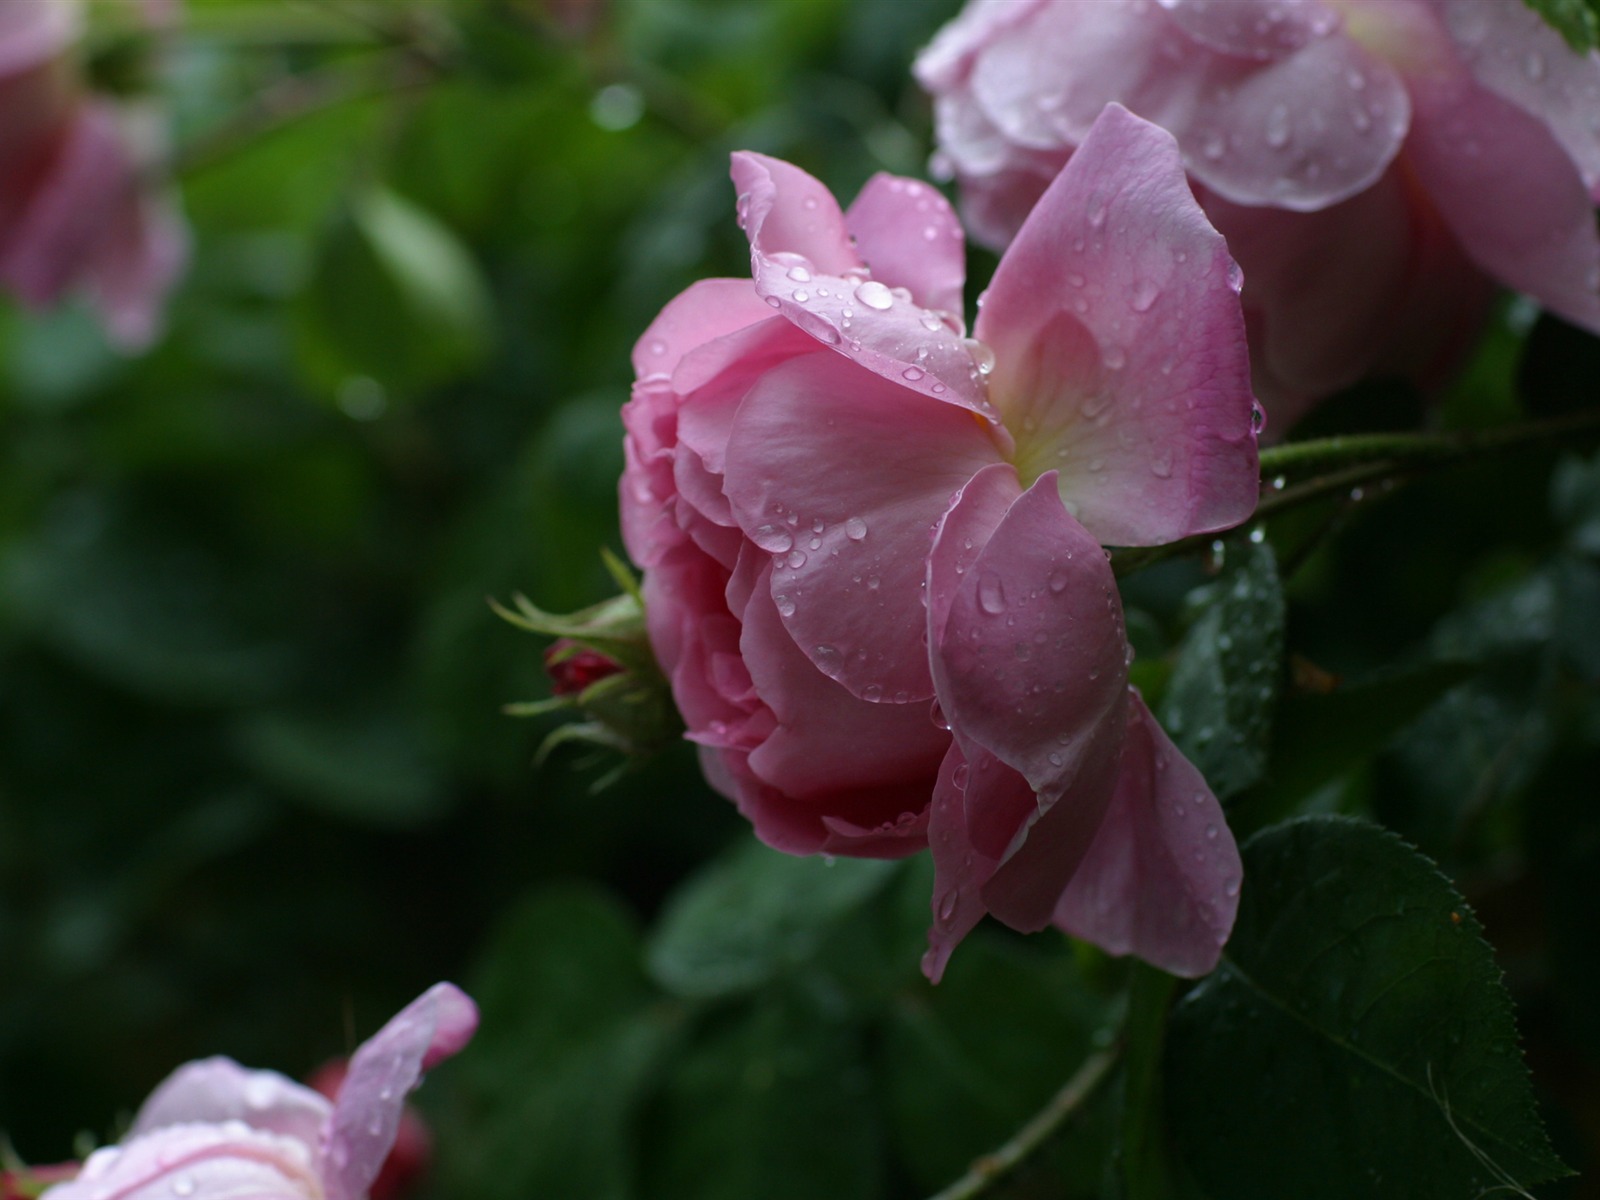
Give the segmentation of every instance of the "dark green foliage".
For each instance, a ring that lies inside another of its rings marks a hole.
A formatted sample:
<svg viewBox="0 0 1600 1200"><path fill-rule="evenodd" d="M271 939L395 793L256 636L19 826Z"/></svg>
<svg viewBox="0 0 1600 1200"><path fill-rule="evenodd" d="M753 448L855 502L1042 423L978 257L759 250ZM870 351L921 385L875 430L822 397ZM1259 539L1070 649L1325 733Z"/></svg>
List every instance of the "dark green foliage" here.
<svg viewBox="0 0 1600 1200"><path fill-rule="evenodd" d="M1246 882L1238 922L1223 965L1174 1012L1168 1058L1170 1117L1186 1159L1208 1192L1244 1200L1292 1194L1314 1200L1369 1196L1448 1200L1537 1184L1565 1174L1540 1125L1499 968L1466 902L1426 858L1380 828L1339 818L1306 818L1261 832L1244 848Z"/></svg>

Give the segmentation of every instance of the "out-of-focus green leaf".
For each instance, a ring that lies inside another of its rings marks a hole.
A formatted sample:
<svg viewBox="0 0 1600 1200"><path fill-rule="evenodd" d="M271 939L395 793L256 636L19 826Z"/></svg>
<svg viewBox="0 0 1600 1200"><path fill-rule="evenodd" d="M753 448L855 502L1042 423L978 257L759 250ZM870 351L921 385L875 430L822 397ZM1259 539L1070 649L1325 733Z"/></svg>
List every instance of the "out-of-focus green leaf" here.
<svg viewBox="0 0 1600 1200"><path fill-rule="evenodd" d="M650 973L665 987L680 995L702 997L731 995L753 989L814 955L832 926L875 895L887 883L895 864L881 860L800 858L779 853L752 840L740 845L695 876L671 899L648 949Z"/></svg>
<svg viewBox="0 0 1600 1200"><path fill-rule="evenodd" d="M1244 846L1245 883L1236 927L1221 966L1174 1011L1169 1038L1168 1111L1187 1161L1208 1193L1236 1200L1347 1200L1355 1196L1445 1200L1524 1188L1567 1173L1550 1149L1518 1049L1511 1005L1492 953L1466 903L1430 861L1389 832L1345 818L1311 816L1265 830Z"/></svg>
<svg viewBox="0 0 1600 1200"><path fill-rule="evenodd" d="M1593 0L1524 0L1562 35L1574 50L1587 51L1600 44L1600 6Z"/></svg>
<svg viewBox="0 0 1600 1200"><path fill-rule="evenodd" d="M1018 946L980 931L968 937L953 956L939 986L908 986L890 1009L886 1061L890 1110L896 1141L921 1190L933 1191L960 1176L974 1159L1007 1141L1074 1073L1105 1030L1108 1011L1059 942L1053 947ZM1052 1168L1072 1167L1041 1194L1073 1198L1099 1196L1098 1154L1109 1147L1110 1129L1101 1128L1068 1143L1062 1158L1053 1158Z"/></svg>
<svg viewBox="0 0 1600 1200"><path fill-rule="evenodd" d="M304 359L313 374L353 417L377 416L388 394L407 396L451 378L481 362L491 343L492 307L484 281L469 251L445 225L387 188L373 187L358 194L327 236L303 302L300 332Z"/></svg>
<svg viewBox="0 0 1600 1200"><path fill-rule="evenodd" d="M649 1146L641 1194L648 1197L692 1197L696 1200L819 1200L873 1200L881 1195L880 1133L859 1034L801 995L779 993L717 1024L677 1060L663 1092L648 1114Z"/></svg>
<svg viewBox="0 0 1600 1200"><path fill-rule="evenodd" d="M620 1200L635 1196L632 1122L644 1088L674 1034L670 1015L655 1006L639 965L639 938L631 920L613 901L595 889L573 885L549 887L531 896L502 923L468 985L483 1016L479 1033L458 1065L460 1137L450 1159L449 1194L504 1200L562 1196Z"/></svg>
<svg viewBox="0 0 1600 1200"><path fill-rule="evenodd" d="M397 711L376 705L364 697L351 697L348 708L324 703L311 710L266 711L245 721L238 732L238 745L245 759L263 776L303 802L343 818L377 826L402 827L418 825L439 814L449 801L436 758L430 754L427 740Z"/></svg>
<svg viewBox="0 0 1600 1200"><path fill-rule="evenodd" d="M1242 542L1231 548L1228 570L1199 600L1204 610L1184 638L1160 710L1162 722L1184 754L1199 767L1219 798L1227 799L1257 781L1265 769L1283 647L1284 601L1273 551L1268 543Z"/></svg>
<svg viewBox="0 0 1600 1200"><path fill-rule="evenodd" d="M1303 693L1287 697L1278 707L1266 777L1241 800L1238 816L1245 827L1258 827L1289 815L1296 805L1318 789L1369 761L1439 698L1474 674L1473 666L1457 663L1436 663L1384 676L1323 694Z"/></svg>

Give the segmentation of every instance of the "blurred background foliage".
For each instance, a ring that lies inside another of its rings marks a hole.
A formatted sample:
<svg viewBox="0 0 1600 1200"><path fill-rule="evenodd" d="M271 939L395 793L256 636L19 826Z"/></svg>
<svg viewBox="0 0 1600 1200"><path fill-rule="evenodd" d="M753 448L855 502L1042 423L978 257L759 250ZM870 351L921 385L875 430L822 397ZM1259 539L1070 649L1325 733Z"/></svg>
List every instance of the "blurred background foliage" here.
<svg viewBox="0 0 1600 1200"><path fill-rule="evenodd" d="M214 1052L304 1076L439 977L467 985L485 1012L478 1043L423 1093L441 1143L432 1194L502 1197L910 1198L939 1188L1017 1128L1116 1027L1127 968L1049 934L1023 940L986 927L963 947L937 990L920 979L929 865L788 860L761 849L681 747L596 797L576 756L531 763L551 723L501 717L502 704L546 695L538 642L493 617L485 600L519 591L558 611L614 591L597 550L617 546L615 492L631 343L663 303L698 277L746 271L725 165L740 146L793 159L847 198L875 170L924 175L931 119L907 67L956 0L191 0L160 65L194 254L163 341L138 360L115 355L83 309L0 318L0 1127L29 1161L67 1157L81 1129L102 1138L177 1061ZM1600 461L1581 445L1505 456L1274 518L1263 544L1240 534L1204 560L1168 561L1123 580L1141 681L1196 761L1216 760L1239 837L1296 813L1374 817L1434 858L1477 910L1510 984L1543 1115L1569 1165L1600 1163L1600 904ZM1513 302L1440 407L1394 385L1370 385L1324 407L1302 431L1485 426L1595 403L1597 342ZM1200 1194L1181 1162L1157 1185L1127 1167L1136 1139L1117 1106L1149 1081L1127 1071L1004 1194L1025 1197ZM121 49L90 42L91 65L110 77ZM1580 1179L1539 1195L1599 1195Z"/></svg>

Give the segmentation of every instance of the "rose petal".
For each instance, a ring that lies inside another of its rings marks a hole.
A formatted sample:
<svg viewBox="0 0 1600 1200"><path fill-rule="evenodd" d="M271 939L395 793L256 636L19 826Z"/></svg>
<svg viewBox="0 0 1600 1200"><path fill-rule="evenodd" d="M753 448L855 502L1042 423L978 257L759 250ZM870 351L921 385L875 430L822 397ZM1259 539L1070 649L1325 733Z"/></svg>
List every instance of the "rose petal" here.
<svg viewBox="0 0 1600 1200"><path fill-rule="evenodd" d="M1299 50L1266 63L1206 49L1170 20L1156 20L1144 5L1128 0L1098 0L1088 4L1057 4L995 38L972 68L972 95L1007 136L1023 145L1040 149L1080 144L1105 105L1115 101L1175 134L1183 150L1187 166L1203 184L1238 203L1268 203L1303 211L1318 208L1360 191L1380 175L1397 153L1410 119L1405 89L1395 72L1345 36L1312 36Z"/></svg>
<svg viewBox="0 0 1600 1200"><path fill-rule="evenodd" d="M1338 28L1338 17L1317 0L1157 0L1163 10L1195 40L1213 50L1263 61L1281 58L1313 40Z"/></svg>
<svg viewBox="0 0 1600 1200"><path fill-rule="evenodd" d="M941 766L930 809L928 839L935 868L935 883L932 895L933 921L928 934L929 948L922 960L922 972L933 983L938 983L953 949L979 922L988 911L981 898L981 889L991 876L999 861L981 853L972 843L967 829L965 791L970 769L958 744L952 744Z"/></svg>
<svg viewBox="0 0 1600 1200"><path fill-rule="evenodd" d="M239 1124L206 1124L167 1125L118 1146L101 1148L89 1156L77 1178L49 1189L45 1194L53 1200L171 1200L175 1197L254 1197L263 1200L319 1200L324 1195L313 1171L311 1152L301 1141Z"/></svg>
<svg viewBox="0 0 1600 1200"><path fill-rule="evenodd" d="M325 1181L327 1200L360 1200L376 1177L394 1143L406 1095L420 1083L423 1072L462 1049L476 1030L478 1015L473 1001L452 984L440 982L416 999L356 1050L317 1152L319 1173Z"/></svg>
<svg viewBox="0 0 1600 1200"><path fill-rule="evenodd" d="M756 293L750 281L742 279L715 278L697 281L667 304L636 343L632 353L632 362L638 379L655 374L671 375L684 355L701 346L751 325L770 319L773 314Z"/></svg>
<svg viewBox="0 0 1600 1200"><path fill-rule="evenodd" d="M1170 135L1112 105L1036 207L996 270L975 332L996 354L990 392L1018 437L1016 461L1025 481L1059 468L1062 500L1099 541L1124 545L1158 544L1236 524L1253 512L1258 490L1247 348L1238 298L1238 273L1223 241L1194 202Z"/></svg>
<svg viewBox="0 0 1600 1200"><path fill-rule="evenodd" d="M845 222L873 278L893 288L906 287L915 302L924 309L951 314L957 323L962 323L965 270L965 242L959 222L948 201L937 190L920 181L879 173L871 178L845 213Z"/></svg>
<svg viewBox="0 0 1600 1200"><path fill-rule="evenodd" d="M850 247L836 202L819 182L790 164L743 151L734 156L734 175L752 249L752 267L756 288L766 302L814 339L874 372L948 404L990 415L982 377L958 330L951 328L944 315L918 305L905 290L871 278Z"/></svg>
<svg viewBox="0 0 1600 1200"><path fill-rule="evenodd" d="M135 176L108 105L88 104L79 109L46 174L12 229L5 230L4 251L0 255L0 277L30 305L43 306L51 303L86 270L120 205L130 202Z"/></svg>
<svg viewBox="0 0 1600 1200"><path fill-rule="evenodd" d="M88 266L88 283L111 340L128 351L143 349L153 341L161 329L165 297L187 262L189 247L188 231L171 196L132 194L120 207Z"/></svg>
<svg viewBox="0 0 1600 1200"><path fill-rule="evenodd" d="M1418 116L1406 157L1469 256L1502 283L1529 294L1566 319L1600 333L1600 237L1596 231L1593 202L1572 160L1544 123L1465 76L1452 79L1435 75L1412 83Z"/></svg>
<svg viewBox="0 0 1600 1200"><path fill-rule="evenodd" d="M1505 4L1497 0L1454 0L1434 6L1461 56L1478 82L1544 122L1575 164L1587 187L1600 199L1600 89L1600 54L1574 52L1554 29L1526 4Z"/></svg>
<svg viewBox="0 0 1600 1200"><path fill-rule="evenodd" d="M927 788L948 745L949 735L932 724L925 704L873 703L857 698L819 671L793 641L772 598L771 588L757 586L744 613L739 650L758 694L775 716L778 725L747 760L752 773L798 802L830 793L917 785L917 799L908 807L920 812L926 805ZM896 803L885 819L897 816L904 808Z"/></svg>
<svg viewBox="0 0 1600 1200"><path fill-rule="evenodd" d="M1130 690L1128 721L1115 797L1092 847L1062 898L1054 918L1065 930L1114 954L1133 954L1184 978L1203 975L1214 967L1233 924L1242 869L1237 849L1220 807L1199 771L1174 747L1136 692Z"/></svg>
<svg viewBox="0 0 1600 1200"><path fill-rule="evenodd" d="M955 18L940 30L930 45L920 52L913 67L914 74L923 87L929 90L943 89L960 83L969 71L973 59L999 32L1021 22L1046 5L1051 0L971 0Z"/></svg>
<svg viewBox="0 0 1600 1200"><path fill-rule="evenodd" d="M817 353L768 371L745 398L728 439L725 482L735 516L748 538L773 556L772 595L786 627L815 667L863 699L902 703L931 696L922 606L923 566L934 527L953 495L977 470L1001 457L987 427L964 411L892 384L836 355Z"/></svg>
<svg viewBox="0 0 1600 1200"><path fill-rule="evenodd" d="M146 1098L129 1130L129 1137L142 1136L163 1127L189 1123L237 1120L261 1130L296 1138L310 1148L315 1146L322 1126L333 1108L320 1094L273 1071L248 1070L232 1060L221 1056L190 1062L176 1069Z"/></svg>
<svg viewBox="0 0 1600 1200"><path fill-rule="evenodd" d="M76 0L33 0L25 3L12 2L0 5L0 75L7 75L24 70L49 59L60 53L81 35L82 7Z"/></svg>

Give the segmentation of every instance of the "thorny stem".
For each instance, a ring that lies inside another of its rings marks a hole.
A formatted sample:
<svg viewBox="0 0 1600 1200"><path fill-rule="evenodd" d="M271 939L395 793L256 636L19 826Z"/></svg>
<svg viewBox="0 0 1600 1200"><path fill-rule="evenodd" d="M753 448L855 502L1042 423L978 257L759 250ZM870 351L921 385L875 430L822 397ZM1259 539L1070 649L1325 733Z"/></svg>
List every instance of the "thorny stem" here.
<svg viewBox="0 0 1600 1200"><path fill-rule="evenodd" d="M993 1152L976 1160L966 1174L929 1200L965 1200L982 1195L1014 1170L1062 1127L1080 1108L1106 1078L1119 1057L1120 1045L1114 1045L1090 1055L1054 1097L1007 1142Z"/></svg>
<svg viewBox="0 0 1600 1200"><path fill-rule="evenodd" d="M1414 434L1348 435L1272 447L1260 452L1262 480L1270 480L1251 520L1257 521L1308 503L1345 493L1351 502L1362 500L1366 484L1391 486L1432 469L1484 455L1530 447L1580 433L1600 431L1600 410L1488 430ZM1119 577L1164 560L1210 548L1219 534L1203 534L1160 546L1118 550L1111 561ZM1280 481L1285 475L1336 468L1284 487Z"/></svg>

